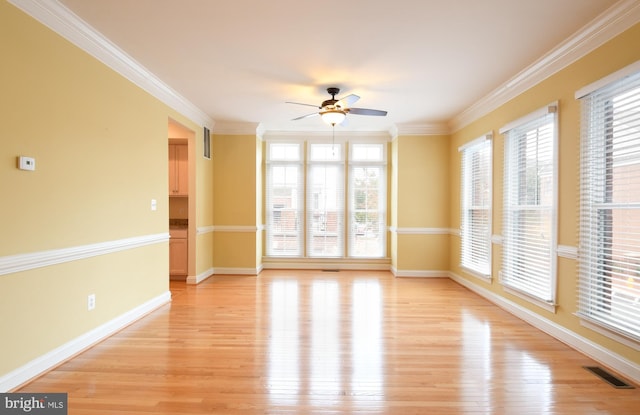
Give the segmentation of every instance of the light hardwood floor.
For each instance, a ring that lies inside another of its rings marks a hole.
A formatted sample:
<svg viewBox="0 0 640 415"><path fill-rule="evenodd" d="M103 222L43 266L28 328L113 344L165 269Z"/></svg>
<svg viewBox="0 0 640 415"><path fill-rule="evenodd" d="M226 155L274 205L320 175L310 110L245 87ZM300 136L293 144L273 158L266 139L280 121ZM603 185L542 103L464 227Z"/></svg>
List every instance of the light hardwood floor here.
<svg viewBox="0 0 640 415"><path fill-rule="evenodd" d="M257 276L215 276L195 287L172 281L173 302L23 387L20 392L68 392L70 414L342 414L519 414L640 414L640 389L615 389L581 367L596 363L448 279L422 279L394 278L389 272L357 272L267 271Z"/></svg>

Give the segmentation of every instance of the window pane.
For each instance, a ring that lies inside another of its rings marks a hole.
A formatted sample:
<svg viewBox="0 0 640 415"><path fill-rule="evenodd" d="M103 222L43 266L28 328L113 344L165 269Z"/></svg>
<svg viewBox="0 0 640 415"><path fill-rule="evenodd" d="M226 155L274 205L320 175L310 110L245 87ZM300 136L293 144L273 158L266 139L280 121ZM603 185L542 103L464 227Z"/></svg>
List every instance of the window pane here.
<svg viewBox="0 0 640 415"><path fill-rule="evenodd" d="M341 159L342 145L338 144L323 144L311 143L310 146L310 155L309 157L310 161L340 161Z"/></svg>
<svg viewBox="0 0 640 415"><path fill-rule="evenodd" d="M613 331L640 341L640 322L637 317L640 312L640 73L604 87L583 98L583 113L581 147L581 192L579 261L580 277L579 314L584 317Z"/></svg>
<svg viewBox="0 0 640 415"><path fill-rule="evenodd" d="M345 147L340 143L308 143L308 156L305 161L301 156L302 143L279 143L271 142L268 147L265 191L266 207L266 255L275 256L340 258L345 256L378 258L386 256L386 186L385 143L354 144L349 162L353 161L354 168L346 176ZM349 223L345 224L346 198L349 194ZM345 240L349 240L349 248L345 250Z"/></svg>
<svg viewBox="0 0 640 415"><path fill-rule="evenodd" d="M352 152L351 159L354 161L384 161L384 144L352 144Z"/></svg>
<svg viewBox="0 0 640 415"><path fill-rule="evenodd" d="M462 150L462 162L461 229L461 265L484 276L490 276L491 272L491 183L492 179L491 170L491 153L492 149L491 140L484 140Z"/></svg>
<svg viewBox="0 0 640 415"><path fill-rule="evenodd" d="M274 161L300 161L300 144L296 143L269 143L269 160Z"/></svg>
<svg viewBox="0 0 640 415"><path fill-rule="evenodd" d="M556 227L554 222L556 205L555 138L555 112L551 112L508 131L505 140L504 216L503 225L503 255L502 284L542 301L550 303L555 303L555 239Z"/></svg>
<svg viewBox="0 0 640 415"><path fill-rule="evenodd" d="M301 203L300 199L302 188L300 166L296 165L276 165L272 164L268 166L267 219L267 255L276 256L300 256L302 244L300 225L301 221Z"/></svg>
<svg viewBox="0 0 640 415"><path fill-rule="evenodd" d="M343 165L322 164L309 166L307 197L307 249L309 257L336 257L343 256L343 237L344 231L343 226L344 206Z"/></svg>
<svg viewBox="0 0 640 415"><path fill-rule="evenodd" d="M351 168L350 184L351 188L350 215L350 233L349 255L353 257L383 257L385 253L386 230L385 221L386 204L384 180L384 166L360 166Z"/></svg>

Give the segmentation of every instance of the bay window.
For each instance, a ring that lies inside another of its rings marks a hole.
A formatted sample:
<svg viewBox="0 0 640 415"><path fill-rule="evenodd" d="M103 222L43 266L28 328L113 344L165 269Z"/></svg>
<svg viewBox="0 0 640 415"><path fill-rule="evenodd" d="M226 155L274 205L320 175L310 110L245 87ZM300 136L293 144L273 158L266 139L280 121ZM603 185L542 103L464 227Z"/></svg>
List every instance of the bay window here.
<svg viewBox="0 0 640 415"><path fill-rule="evenodd" d="M386 172L386 142L370 142L359 140L350 143L338 142L329 143L310 140L293 140L286 142L267 142L265 199L266 209L266 255L273 257L316 258L384 258L386 254L386 195L387 191Z"/></svg>

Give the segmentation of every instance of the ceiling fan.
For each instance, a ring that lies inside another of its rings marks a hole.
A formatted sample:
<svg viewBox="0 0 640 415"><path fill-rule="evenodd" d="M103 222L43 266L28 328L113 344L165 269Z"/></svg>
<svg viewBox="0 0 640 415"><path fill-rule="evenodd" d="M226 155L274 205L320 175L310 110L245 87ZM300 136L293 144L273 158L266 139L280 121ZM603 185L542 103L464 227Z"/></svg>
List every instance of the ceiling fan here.
<svg viewBox="0 0 640 415"><path fill-rule="evenodd" d="M350 114L376 116L387 116L387 111L371 109L348 107L360 99L359 95L351 94L339 99L334 98L341 90L335 87L328 87L327 92L331 95L331 99L326 100L319 106L311 104L306 104L294 102L285 102L291 104L309 106L318 108L320 111L294 118L292 121L294 121L316 116L320 116L324 122L333 126L343 123L348 113Z"/></svg>

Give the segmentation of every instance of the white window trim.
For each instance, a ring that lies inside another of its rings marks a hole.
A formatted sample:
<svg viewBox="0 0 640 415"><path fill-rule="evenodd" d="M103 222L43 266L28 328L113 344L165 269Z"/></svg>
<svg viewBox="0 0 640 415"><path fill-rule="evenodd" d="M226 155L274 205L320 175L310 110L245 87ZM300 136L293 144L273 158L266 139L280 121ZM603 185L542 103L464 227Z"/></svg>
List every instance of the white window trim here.
<svg viewBox="0 0 640 415"><path fill-rule="evenodd" d="M582 326L600 334L606 337L610 338L635 350L640 352L640 342L637 341L629 337L625 334L621 334L614 330L602 325L603 323L597 322L579 314L575 314L580 318L580 322Z"/></svg>
<svg viewBox="0 0 640 415"><path fill-rule="evenodd" d="M358 261L378 261L387 259L388 241L386 233L386 223L388 218L387 205L389 196L387 184L388 176L387 168L389 137L385 134L362 133L357 136L342 136L333 138L324 134L310 134L298 133L294 136L280 135L264 137L263 140L266 144L266 150L264 156L265 163L268 169L270 164L287 164L300 166L303 173L302 215L304 219L301 254L296 256L267 255L268 247L264 246L264 258L300 261L310 261L314 263L336 259ZM308 221L307 217L308 189L308 173L310 165L329 165L341 164L343 168L343 178L345 182L344 191L344 223L343 248L340 257L317 257L308 255ZM384 209L385 231L383 238L383 255L379 257L350 257L348 250L349 230L347 229L349 210L348 204L350 195L350 190L347 180L350 176L351 166L378 165L384 167L383 182L385 201ZM351 148L352 144L382 144L384 162L370 161L351 161ZM342 146L340 161L336 160L311 160L310 153L312 144L332 144ZM272 160L270 144L300 144L300 155L299 160L280 159ZM268 188L263 196L266 204ZM268 232L266 224L263 229Z"/></svg>
<svg viewBox="0 0 640 415"><path fill-rule="evenodd" d="M559 104L557 100L520 118L506 124L498 131L503 135L515 128L551 113L556 113L556 118L554 123L553 164L554 173L553 178L553 197L551 217L551 224L552 232L550 250L554 253L552 256L550 289L551 287L551 301L547 302L530 295L513 287L502 284L503 288L507 291L543 308L555 313L557 306L557 273L558 263L556 254L558 245L558 218L559 170L559 162L558 151L560 138L559 137L559 119L558 114ZM499 272L500 281L502 281L502 271Z"/></svg>
<svg viewBox="0 0 640 415"><path fill-rule="evenodd" d="M502 286L505 292L509 293L514 296L522 299L547 311L555 314L557 311L558 304L546 302L538 298L531 296L524 292L510 287L511 286L503 285ZM502 278L499 279L502 280Z"/></svg>
<svg viewBox="0 0 640 415"><path fill-rule="evenodd" d="M490 131L477 138L470 141L458 147L458 152L461 152L480 143L482 143L489 140L493 140L493 132Z"/></svg>
<svg viewBox="0 0 640 415"><path fill-rule="evenodd" d="M348 233L346 227L346 199L345 177L347 173L345 159L345 146L344 140L336 140L332 143L325 140L307 140L307 156L304 168L305 172L304 195L303 197L305 202L304 217L305 224L303 237L305 242L304 251L304 257L314 259L332 259L345 257L346 244L346 240ZM341 199L341 206L336 206L337 217L342 220L338 222L338 229L336 235L336 239L339 250L337 255L332 256L312 255L312 239L314 235L313 227L313 221L310 215L313 209L311 205L310 197L313 191L311 182L312 172L314 167L336 166L339 170L338 184L342 190ZM338 158L334 160L315 160L311 158L312 148L315 145L332 146L339 149L340 153Z"/></svg>
<svg viewBox="0 0 640 415"><path fill-rule="evenodd" d="M286 165L297 166L300 170L299 174L301 179L302 191L304 193L305 186L304 179L304 156L304 142L295 140L270 140L266 146L266 163L265 184L269 186L270 165ZM271 160L271 144L298 144L298 160L280 159ZM268 255L269 249L268 245L271 232L265 224L265 248L264 252L266 256L273 258L299 258L299 255ZM269 223L270 213L268 207L269 196L266 191L264 195L265 211L266 222ZM304 255L305 247L304 234L301 234L299 244L300 255ZM300 212L304 217L304 196L298 198L298 203L301 204Z"/></svg>
<svg viewBox="0 0 640 415"><path fill-rule="evenodd" d="M555 101L524 116L508 123L499 129L499 133L502 135L513 129L550 113L556 113L558 110L558 101Z"/></svg>
<svg viewBox="0 0 640 415"><path fill-rule="evenodd" d="M280 162L303 164L304 160L303 153L304 155L304 142L299 140L272 139L268 141L267 140L265 161L267 164L272 163L282 163ZM271 144L299 144L299 156L298 160L278 159L272 159L271 154Z"/></svg>
<svg viewBox="0 0 640 415"><path fill-rule="evenodd" d="M638 351L640 350L640 340L634 334L626 332L611 325L605 321L594 318L587 314L583 313L579 305L578 310L575 314L580 320L581 325L593 331ZM639 60L590 84L583 87L575 92L575 99L577 100L585 98L589 95L618 82L622 82L626 78L637 75L640 71L640 60ZM578 268L581 268L580 248L578 248ZM582 289L578 293L578 302L583 295ZM583 177L581 173L580 178L581 182L580 186L582 190L582 183ZM579 275L581 285L583 275ZM580 127L584 130L585 124ZM583 133L585 132L581 131L581 141ZM582 171L582 159L580 163Z"/></svg>
<svg viewBox="0 0 640 415"><path fill-rule="evenodd" d="M360 140L354 140L349 142L349 153L348 182L346 196L347 207L345 217L347 228L351 228L351 200L354 190L352 185L353 173L353 169L365 166L376 166L382 168L381 182L380 185L384 192L383 208L382 212L384 221L381 232L382 255L373 257L353 256L351 252L353 238L351 234L347 235L345 246L347 250L346 254L348 258L359 259L378 259L385 258L387 253L387 239L386 230L388 226L387 219L388 214L387 209L389 196L387 193L387 179L388 141L381 139L362 139ZM382 149L382 159L377 161L375 160L353 160L354 153L353 146L358 144L371 145L380 145Z"/></svg>
<svg viewBox="0 0 640 415"><path fill-rule="evenodd" d="M381 139L372 139L368 140L355 140L349 141L349 147L348 145L349 153L349 157L348 159L350 164L375 164L386 165L388 162L388 141ZM378 144L382 146L383 152L383 161L358 160L353 160L353 146L359 144Z"/></svg>
<svg viewBox="0 0 640 415"><path fill-rule="evenodd" d="M491 233L493 221L492 219L493 215L493 145L492 143L491 152L491 159L489 168L490 170L490 176L489 190L490 194L489 217L489 221L488 226L490 230L490 234L488 235L489 249L489 273L485 274L461 264L461 268L463 269L468 273L483 280L488 282L492 280L492 270L493 266L492 251L492 238ZM491 131L459 147L458 150L461 153L477 145L482 144L488 141L493 141L493 132ZM463 230L461 226L460 230L460 234L462 237ZM460 178L464 181L464 176ZM462 254L460 259L462 263ZM461 204L461 210L463 207L461 202ZM461 250L462 248L462 240L461 242ZM465 166L461 166L462 169Z"/></svg>
<svg viewBox="0 0 640 415"><path fill-rule="evenodd" d="M614 82L616 82L634 74L640 71L640 60L639 60L609 75L581 88L575 92L575 98L580 99Z"/></svg>
<svg viewBox="0 0 640 415"><path fill-rule="evenodd" d="M336 138L333 140L328 141L325 139L312 138L308 139L302 141L306 143L306 154L305 163L309 164L313 163L314 164L327 163L331 164L336 163L340 163L344 164L346 159L345 157L346 149L346 140L343 138ZM336 160L312 160L311 156L312 146L313 144L334 145L341 148L340 158Z"/></svg>
<svg viewBox="0 0 640 415"><path fill-rule="evenodd" d="M461 269L465 271L466 273L484 281L490 283L493 279L492 275L490 274L486 275L475 270L467 267L463 265L460 265Z"/></svg>

